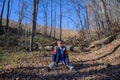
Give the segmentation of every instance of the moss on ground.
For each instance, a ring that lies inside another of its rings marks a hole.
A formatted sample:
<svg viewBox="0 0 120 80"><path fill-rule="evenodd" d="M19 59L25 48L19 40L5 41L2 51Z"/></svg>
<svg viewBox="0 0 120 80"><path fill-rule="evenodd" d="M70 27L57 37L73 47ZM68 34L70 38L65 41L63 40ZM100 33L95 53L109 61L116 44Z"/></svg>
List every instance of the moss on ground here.
<svg viewBox="0 0 120 80"><path fill-rule="evenodd" d="M37 43L45 44L46 43L51 43L53 41L51 39L45 36L41 35L36 35L34 38L34 42Z"/></svg>
<svg viewBox="0 0 120 80"><path fill-rule="evenodd" d="M4 66L8 65L12 65L10 66L14 67L18 66L18 60L27 54L25 52L21 52L13 53L15 52L11 53L4 53L4 51L2 50L0 50L0 68L4 68Z"/></svg>

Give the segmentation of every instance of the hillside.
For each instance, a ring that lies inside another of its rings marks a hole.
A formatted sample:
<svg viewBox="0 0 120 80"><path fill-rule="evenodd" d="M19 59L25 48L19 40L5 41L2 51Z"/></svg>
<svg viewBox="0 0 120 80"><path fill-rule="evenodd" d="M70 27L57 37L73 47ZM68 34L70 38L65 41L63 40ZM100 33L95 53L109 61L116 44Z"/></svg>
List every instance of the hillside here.
<svg viewBox="0 0 120 80"><path fill-rule="evenodd" d="M75 30L67 30L67 29L62 29L62 38L66 40L67 38L75 36L79 32ZM44 34L44 26L38 25L36 26L36 32ZM12 28L18 28L18 22L12 20L10 20L9 25L10 27L12 27ZM23 22L22 27L23 29L28 29L28 31L30 31L32 25L31 24L24 24ZM56 28L56 38L59 38L60 31L59 28ZM50 27L48 26L47 30L48 30L47 33L49 35L50 32ZM3 25L5 25L5 19L4 18ZM53 30L55 29L53 26ZM54 33L52 33L52 36ZM54 32L54 31L53 31Z"/></svg>
<svg viewBox="0 0 120 80"><path fill-rule="evenodd" d="M11 66L10 63L7 63L5 64L3 69L1 69L0 74L0 79L3 80L5 79L10 80L14 80L12 79L19 80L94 80L119 80L120 78L120 43L120 39L116 40L115 39L112 43L105 45L100 49L96 51L92 52L88 54L82 54L78 53L78 54L73 52L73 53L69 55L70 57L71 62L73 65L75 69L76 70L70 71L63 66L58 67L53 69L52 71L48 72L45 70L47 66L47 65L51 63L51 52L46 52L43 54L39 54L41 53L37 52L31 54L27 54L22 57L21 57L17 60L17 64L19 64L15 67Z"/></svg>

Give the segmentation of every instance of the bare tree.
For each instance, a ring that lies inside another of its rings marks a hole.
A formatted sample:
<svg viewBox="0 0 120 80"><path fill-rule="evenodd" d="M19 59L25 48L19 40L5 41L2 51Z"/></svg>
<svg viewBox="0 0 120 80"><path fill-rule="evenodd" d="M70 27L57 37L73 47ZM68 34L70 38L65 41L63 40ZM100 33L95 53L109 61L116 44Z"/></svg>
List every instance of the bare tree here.
<svg viewBox="0 0 120 80"><path fill-rule="evenodd" d="M60 38L58 39L62 40L62 0L60 0L60 37L59 35Z"/></svg>
<svg viewBox="0 0 120 80"><path fill-rule="evenodd" d="M51 24L50 35L51 39L52 38L52 34L53 24L53 0L51 0Z"/></svg>
<svg viewBox="0 0 120 80"><path fill-rule="evenodd" d="M6 26L6 30L5 28L6 32L7 32L9 25L9 21L10 9L10 0L8 0L7 7L7 13Z"/></svg>
<svg viewBox="0 0 120 80"><path fill-rule="evenodd" d="M22 22L25 17L25 15L27 7L26 2L23 0L21 1L23 2L19 2L22 0L19 0L18 3L18 34L20 34L21 30L21 26ZM20 3L21 3L21 4L20 5Z"/></svg>
<svg viewBox="0 0 120 80"><path fill-rule="evenodd" d="M48 23L48 0L44 1L43 2L43 7L44 19L45 24L44 31L44 35L47 35L47 31Z"/></svg>
<svg viewBox="0 0 120 80"><path fill-rule="evenodd" d="M113 25L116 24L117 21L117 25L118 25L120 18L119 19L120 9L120 4L117 0L109 1L111 0L106 0L106 6L108 13L109 20Z"/></svg>
<svg viewBox="0 0 120 80"><path fill-rule="evenodd" d="M84 0L84 5L85 9L84 7L86 15L85 17L84 15L85 23L84 21L85 25L84 28L87 28L85 29L86 31L86 37L89 38L90 38L90 34L89 30L90 28L89 21L88 10L88 6L86 2L86 0Z"/></svg>
<svg viewBox="0 0 120 80"><path fill-rule="evenodd" d="M75 10L76 21L77 19L76 24L77 24L76 27L80 29L85 29L83 28L84 26L84 20L82 19L83 15L82 16L83 12L82 14L82 9L86 10L83 5L83 3L84 5L83 0L69 0L72 6L73 6L73 10ZM85 12L86 12L86 11L85 10Z"/></svg>
<svg viewBox="0 0 120 80"><path fill-rule="evenodd" d="M2 26L2 20L4 9L6 0L3 0L1 13L0 16L0 26Z"/></svg>
<svg viewBox="0 0 120 80"><path fill-rule="evenodd" d="M56 0L54 0L54 33L53 37L55 40L56 36L56 9L57 7Z"/></svg>
<svg viewBox="0 0 120 80"><path fill-rule="evenodd" d="M92 16L95 16L93 18L95 26L94 25L94 29L99 40L101 37L102 26L99 24L103 24L101 22L100 12L99 14L100 9L97 4L100 4L96 2L98 1L92 0L90 5L88 6L92 8L91 9L92 14L91 12Z"/></svg>
<svg viewBox="0 0 120 80"><path fill-rule="evenodd" d="M36 22L37 18L38 6L39 0L33 0L33 13L32 24L31 33L30 46L30 51L32 51L33 43L35 33L36 29Z"/></svg>
<svg viewBox="0 0 120 80"><path fill-rule="evenodd" d="M106 7L105 0L100 0L100 3L99 1L101 8L102 16L103 20L104 28L108 30L109 32L110 28L109 21L107 10Z"/></svg>

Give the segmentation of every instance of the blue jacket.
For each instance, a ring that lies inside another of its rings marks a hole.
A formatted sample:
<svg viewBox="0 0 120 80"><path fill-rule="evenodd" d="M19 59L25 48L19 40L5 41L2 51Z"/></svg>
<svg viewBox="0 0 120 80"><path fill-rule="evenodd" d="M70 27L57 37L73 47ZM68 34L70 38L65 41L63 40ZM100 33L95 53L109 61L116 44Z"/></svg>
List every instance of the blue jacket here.
<svg viewBox="0 0 120 80"><path fill-rule="evenodd" d="M68 53L66 47L63 46L62 48L63 52L61 55L61 51L60 48L56 47L53 52L52 59L54 62L59 63L61 60L64 61L65 64L69 64L69 62Z"/></svg>

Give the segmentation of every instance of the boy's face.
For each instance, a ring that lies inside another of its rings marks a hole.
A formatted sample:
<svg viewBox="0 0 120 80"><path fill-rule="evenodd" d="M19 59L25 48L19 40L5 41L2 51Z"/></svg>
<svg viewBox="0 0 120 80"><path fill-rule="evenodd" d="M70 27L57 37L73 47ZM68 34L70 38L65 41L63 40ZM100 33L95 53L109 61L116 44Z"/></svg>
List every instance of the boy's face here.
<svg viewBox="0 0 120 80"><path fill-rule="evenodd" d="M58 47L60 47L60 49L63 45L64 44L60 41L57 42Z"/></svg>

